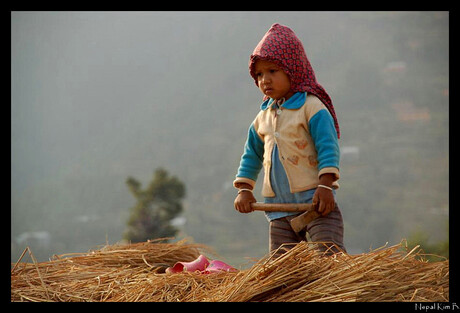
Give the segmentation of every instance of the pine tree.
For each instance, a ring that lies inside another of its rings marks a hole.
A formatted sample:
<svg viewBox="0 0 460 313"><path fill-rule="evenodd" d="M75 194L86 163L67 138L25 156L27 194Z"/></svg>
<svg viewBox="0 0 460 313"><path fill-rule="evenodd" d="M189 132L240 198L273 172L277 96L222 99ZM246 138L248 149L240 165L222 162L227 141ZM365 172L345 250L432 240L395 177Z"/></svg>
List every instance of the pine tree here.
<svg viewBox="0 0 460 313"><path fill-rule="evenodd" d="M171 220L181 213L183 209L181 201L185 194L185 187L183 183L174 176L169 176L168 172L162 168L159 168L154 171L153 179L147 188L143 190L141 188L141 183L134 178L128 177L126 184L137 201L136 205L131 208L131 213L127 223L127 228L123 237L131 242L141 242L150 239L159 238L174 237L179 230L171 224Z"/></svg>

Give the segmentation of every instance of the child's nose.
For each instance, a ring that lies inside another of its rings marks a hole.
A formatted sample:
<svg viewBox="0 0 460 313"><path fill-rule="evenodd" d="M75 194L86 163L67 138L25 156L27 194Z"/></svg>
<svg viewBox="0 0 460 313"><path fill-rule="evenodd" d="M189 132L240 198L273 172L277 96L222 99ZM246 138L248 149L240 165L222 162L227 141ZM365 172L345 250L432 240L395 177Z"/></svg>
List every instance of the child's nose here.
<svg viewBox="0 0 460 313"><path fill-rule="evenodd" d="M264 84L272 82L271 81L271 80L269 76L270 75L263 75L262 79L262 83Z"/></svg>

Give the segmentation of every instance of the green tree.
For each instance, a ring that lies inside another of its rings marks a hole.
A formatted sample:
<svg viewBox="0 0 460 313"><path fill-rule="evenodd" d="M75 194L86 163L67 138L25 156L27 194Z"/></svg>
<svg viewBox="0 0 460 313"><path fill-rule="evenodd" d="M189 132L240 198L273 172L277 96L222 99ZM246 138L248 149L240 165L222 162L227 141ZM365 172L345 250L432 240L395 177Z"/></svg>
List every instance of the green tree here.
<svg viewBox="0 0 460 313"><path fill-rule="evenodd" d="M143 190L141 188L141 183L134 178L128 177L126 184L137 201L136 205L131 208L131 213L127 223L127 228L124 234L124 239L134 242L141 242L150 239L172 237L176 235L178 229L171 224L171 220L181 213L183 209L181 201L185 195L185 187L183 183L174 176L169 176L168 172L162 168L159 168L154 171L153 179L147 188Z"/></svg>

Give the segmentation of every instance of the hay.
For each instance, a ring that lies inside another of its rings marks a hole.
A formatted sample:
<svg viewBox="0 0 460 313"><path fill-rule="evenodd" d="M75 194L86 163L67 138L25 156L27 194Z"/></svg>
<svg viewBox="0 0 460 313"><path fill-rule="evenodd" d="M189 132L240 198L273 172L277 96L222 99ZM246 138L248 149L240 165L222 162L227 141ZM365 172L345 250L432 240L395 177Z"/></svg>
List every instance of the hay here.
<svg viewBox="0 0 460 313"><path fill-rule="evenodd" d="M448 301L449 289L449 261L429 262L420 261L420 252L415 249L408 252L402 243L391 247L385 247L359 255L336 254L332 257L321 255L312 243L302 242L277 259L264 257L247 269L231 273L203 274L187 272L169 275L163 273L166 266L171 266L178 261L193 261L204 251L212 253L208 247L183 240L172 244L156 242L108 246L88 253L56 256L52 261L39 263L33 258L33 254L27 249L33 263L14 263L11 272L11 301L105 301L118 302L165 301L169 302L228 301L234 302L247 301L356 301L364 302L377 301Z"/></svg>
<svg viewBox="0 0 460 313"><path fill-rule="evenodd" d="M241 301L355 301L365 302L380 301L447 301L449 288L448 277L449 272L448 261L431 263L423 262L418 260L413 250L405 254L401 249L402 245L379 249L369 253L353 256L340 253L331 257L323 256L315 248L314 244L301 243L279 258L274 260L262 260L245 273L240 280L226 289L226 299L215 298L210 300Z"/></svg>

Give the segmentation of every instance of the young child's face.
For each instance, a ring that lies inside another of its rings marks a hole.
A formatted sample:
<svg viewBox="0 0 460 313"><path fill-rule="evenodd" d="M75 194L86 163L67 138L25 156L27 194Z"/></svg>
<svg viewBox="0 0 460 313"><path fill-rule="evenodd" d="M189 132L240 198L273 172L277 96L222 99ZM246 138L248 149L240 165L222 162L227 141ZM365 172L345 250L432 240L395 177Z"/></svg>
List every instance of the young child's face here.
<svg viewBox="0 0 460 313"><path fill-rule="evenodd" d="M264 60L257 60L255 64L255 75L256 73L259 88L263 94L271 98L276 99L280 99L284 97L286 100L294 94L289 87L291 87L290 80L287 74L277 65L275 63Z"/></svg>

